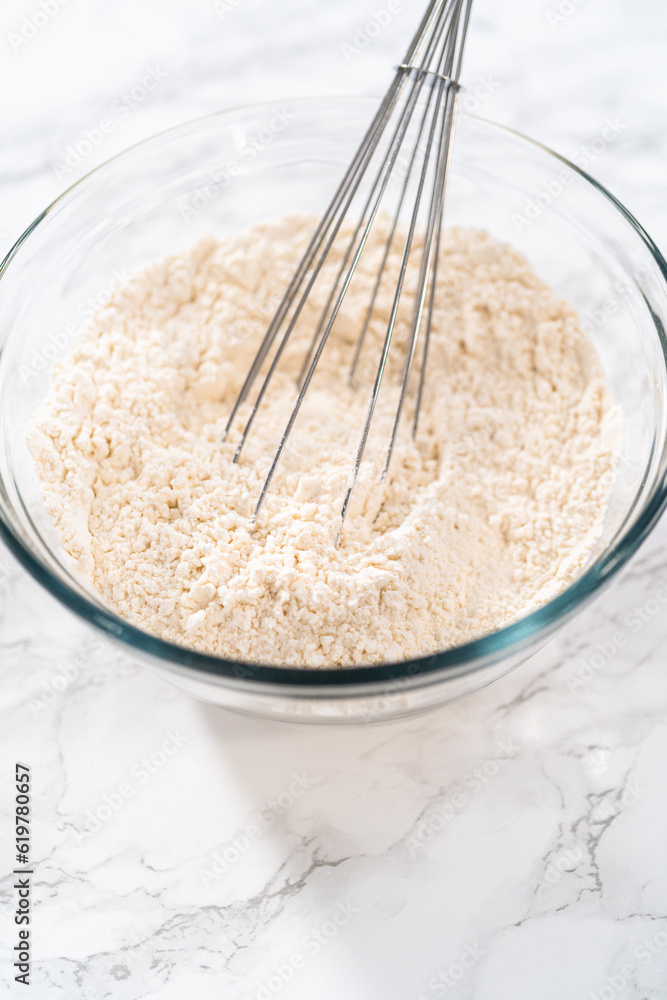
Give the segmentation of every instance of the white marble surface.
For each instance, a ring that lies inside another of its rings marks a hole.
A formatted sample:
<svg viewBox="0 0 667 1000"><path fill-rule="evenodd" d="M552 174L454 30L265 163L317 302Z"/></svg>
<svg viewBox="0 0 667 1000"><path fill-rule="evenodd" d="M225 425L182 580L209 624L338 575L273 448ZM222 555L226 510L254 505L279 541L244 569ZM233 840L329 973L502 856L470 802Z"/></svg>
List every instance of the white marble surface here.
<svg viewBox="0 0 667 1000"><path fill-rule="evenodd" d="M8 873L0 881L0 997L237 1000L330 1000L416 1000L444 996L464 1000L658 1000L667 996L667 673L664 666L667 623L660 586L667 583L667 522L657 529L618 582L541 654L512 675L466 701L403 724L342 730L297 728L248 721L194 702L102 647L2 552L0 556L0 840L3 873L13 868L13 761L31 764L34 789L34 866L33 983L29 990L12 982L15 891ZM53 170L70 145L108 116L114 128L67 180L147 134L223 106L285 94L380 92L422 7L421 0L407 0L378 38L348 60L342 49L384 0L251 0L159 2L44 0L55 13L25 43L13 37L40 8L37 0L9 0L0 12L0 250L5 250L44 205L66 185ZM511 3L477 0L466 71L470 95L483 79L494 83L478 111L518 128L571 155L598 135L610 115L626 126L589 168L635 212L664 250L667 246L664 180L667 161L667 8L656 0L515 0ZM150 69L165 79L126 115L117 103ZM590 660L620 629L628 639L597 670Z"/></svg>

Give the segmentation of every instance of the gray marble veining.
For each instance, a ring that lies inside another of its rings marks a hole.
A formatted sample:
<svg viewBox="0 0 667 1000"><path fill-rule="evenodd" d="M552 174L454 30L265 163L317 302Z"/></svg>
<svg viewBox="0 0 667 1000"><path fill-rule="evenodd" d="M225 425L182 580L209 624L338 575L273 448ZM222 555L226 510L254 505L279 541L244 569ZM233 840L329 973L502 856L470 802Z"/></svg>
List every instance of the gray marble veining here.
<svg viewBox="0 0 667 1000"><path fill-rule="evenodd" d="M667 576L667 525L661 525L615 584L529 663L483 692L425 717L388 726L340 730L295 729L245 720L191 701L102 645L0 551L0 829L4 872L11 868L13 761L26 758L34 773L34 999L39 1000L173 1000L358 998L362 1000L614 1000L662 1000L667 993L667 797L663 775L667 753L667 616L650 611ZM364 27L386 3L351 0L196 0L187 4L51 0L48 22L30 33L40 3L16 0L0 13L0 128L0 251L4 251L45 204L95 164L150 133L221 107L283 94L380 93L422 9L420 0L401 0L383 31L369 39ZM667 246L667 206L663 197L667 142L666 8L653 0L517 0L511 5L478 0L465 68L469 98L484 81L475 111L531 134L569 156L586 147L611 116L624 127L588 168L627 203L663 247ZM23 996L8 973L14 939L12 878L0 878L1 996ZM106 116L114 123L101 145L67 171L59 170L69 146ZM597 666L593 656L620 628L629 637ZM160 84L137 100L142 79L151 69Z"/></svg>

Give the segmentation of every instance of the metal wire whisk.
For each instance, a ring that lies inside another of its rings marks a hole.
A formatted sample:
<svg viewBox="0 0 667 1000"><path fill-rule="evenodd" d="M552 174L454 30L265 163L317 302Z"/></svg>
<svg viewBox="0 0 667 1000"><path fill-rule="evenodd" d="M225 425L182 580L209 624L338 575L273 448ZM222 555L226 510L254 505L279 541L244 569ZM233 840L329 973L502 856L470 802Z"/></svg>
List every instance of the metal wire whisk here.
<svg viewBox="0 0 667 1000"><path fill-rule="evenodd" d="M255 507L252 523L257 519L302 404L381 207L392 197L392 178L401 180L390 218L389 233L372 294L351 360L350 377L353 381L394 238L401 232L403 253L391 311L351 475L341 508L337 544L362 462L388 358L414 238L425 205L424 241L396 413L382 474L386 478L405 402L407 388L420 335L422 339L421 359L411 432L416 436L426 374L446 188L448 178L463 52L473 0L432 0L376 114L302 258L256 354L229 417L224 436L228 436L240 408L259 379L259 388L233 458L237 463L291 335L335 241L364 182L370 178L370 192L362 199L364 204L301 367L296 399ZM399 224L409 192L414 196L406 231L399 231ZM258 379L266 364L266 373Z"/></svg>

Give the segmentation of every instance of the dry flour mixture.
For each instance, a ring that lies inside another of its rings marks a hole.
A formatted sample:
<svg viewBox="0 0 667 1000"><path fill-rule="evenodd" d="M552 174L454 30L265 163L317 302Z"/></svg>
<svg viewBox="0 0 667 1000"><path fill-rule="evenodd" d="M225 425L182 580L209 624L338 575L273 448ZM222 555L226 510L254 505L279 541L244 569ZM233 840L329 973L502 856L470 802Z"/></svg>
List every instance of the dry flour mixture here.
<svg viewBox="0 0 667 1000"><path fill-rule="evenodd" d="M404 352L392 355L361 474L339 547L334 545L337 522L393 297L401 250L392 253L362 359L360 385L348 385L349 360L371 292L386 235L380 230L364 257L257 525L249 531L249 519L294 396L294 378L327 290L312 298L238 466L231 462L242 424L221 444L226 418L291 271L307 244L316 220L293 216L215 240L211 239L149 268L120 290L53 372L51 391L29 434L47 508L67 553L112 608L135 625L173 642L235 660L314 667L395 661L449 647L503 626L556 595L580 573L600 531L615 464L616 418L595 352L579 329L576 316L514 251L480 231L454 230L444 235L438 297L419 436L411 439L409 405L384 488L379 481L396 405L396 384ZM406 338L411 311L403 310L395 333L398 344ZM334 251L326 264L332 277L341 259ZM416 282L417 260L407 279Z"/></svg>

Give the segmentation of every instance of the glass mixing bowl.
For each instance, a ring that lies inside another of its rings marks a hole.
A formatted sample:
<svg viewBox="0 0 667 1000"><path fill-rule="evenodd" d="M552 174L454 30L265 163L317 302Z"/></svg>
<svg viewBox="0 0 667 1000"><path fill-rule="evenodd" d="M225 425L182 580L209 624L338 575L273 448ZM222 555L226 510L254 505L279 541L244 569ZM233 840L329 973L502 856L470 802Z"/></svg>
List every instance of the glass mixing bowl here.
<svg viewBox="0 0 667 1000"><path fill-rule="evenodd" d="M584 572L560 596L505 628L470 643L413 661L348 669L307 670L229 662L159 640L120 619L67 564L42 503L36 475L25 442L25 427L47 392L51 364L63 355L85 321L132 272L209 234L217 235L293 210L321 214L377 105L369 99L317 99L239 108L185 124L135 146L84 177L43 212L17 242L0 268L0 529L5 542L32 575L64 605L160 674L200 698L243 712L287 720L353 722L387 719L446 702L491 682L527 658L588 601L622 567L654 525L665 504L667 266L653 242L625 208L585 173L543 146L505 128L473 117L459 117L447 208L447 223L482 227L524 252L540 275L579 310L584 328L596 346L624 423L622 453L601 538Z"/></svg>

